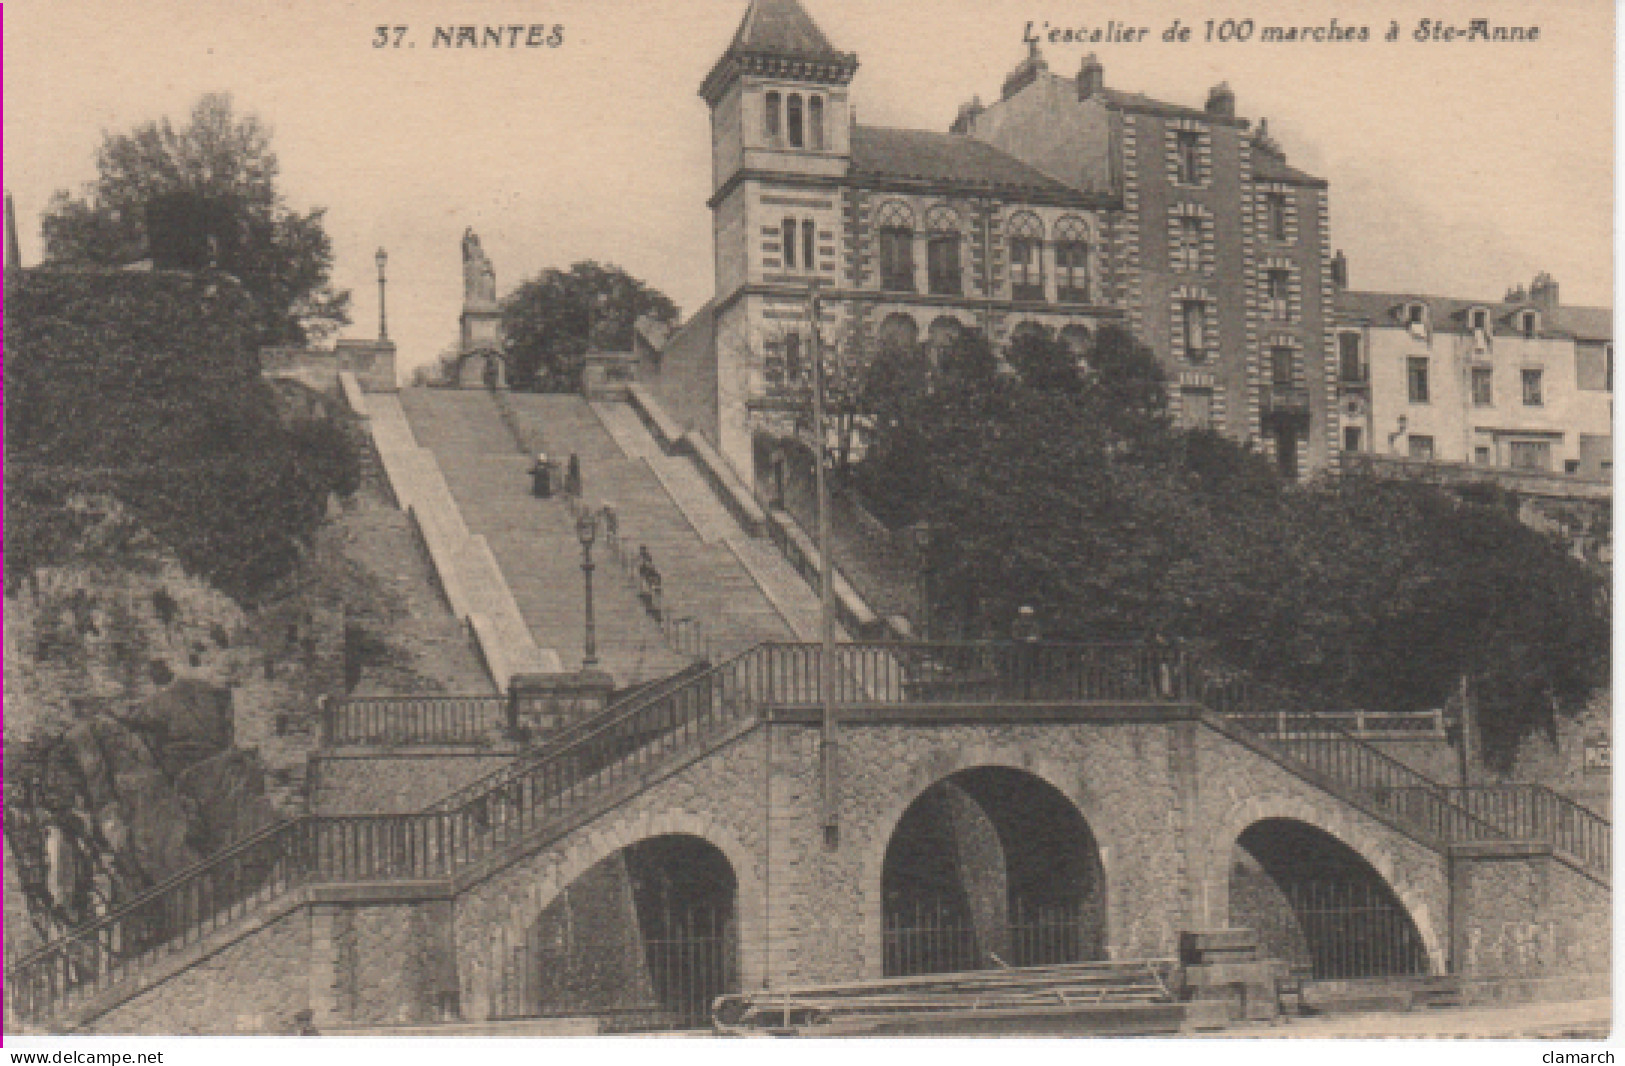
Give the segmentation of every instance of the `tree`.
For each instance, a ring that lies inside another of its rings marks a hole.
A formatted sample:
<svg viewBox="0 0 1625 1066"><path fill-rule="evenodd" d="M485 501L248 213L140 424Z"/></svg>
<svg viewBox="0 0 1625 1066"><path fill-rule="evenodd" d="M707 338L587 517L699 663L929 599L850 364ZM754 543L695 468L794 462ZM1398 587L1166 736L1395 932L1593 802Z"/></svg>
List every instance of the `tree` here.
<svg viewBox="0 0 1625 1066"><path fill-rule="evenodd" d="M502 302L505 348L512 382L545 391L578 391L587 351L623 352L632 349L634 324L646 314L668 326L677 324L678 308L667 296L615 266L582 260L565 271L550 269L523 283Z"/></svg>
<svg viewBox="0 0 1625 1066"><path fill-rule="evenodd" d="M993 375L980 338L943 355L924 387L888 387L855 479L874 512L897 524L928 520L936 619L971 635L1005 635L1020 605L1035 607L1047 638L1136 638L1155 633L1188 640L1225 667L1298 692L1309 706L1406 711L1441 707L1467 678L1490 759L1509 766L1518 740L1579 709L1608 675L1609 624L1605 578L1572 556L1562 538L1526 526L1506 497L1350 476L1302 487L1285 485L1265 458L1212 432L1179 430L1169 421L1162 372L1151 353L1123 330L1103 329L1080 366L1054 339L1029 330L1008 353L1014 374Z"/></svg>
<svg viewBox="0 0 1625 1066"><path fill-rule="evenodd" d="M186 203L215 212L214 236L227 238L220 266L236 276L255 301L253 341L258 344L305 344L349 322L349 293L331 287L332 250L320 207L301 213L287 207L276 185L279 169L268 129L254 114L236 115L230 95L209 94L196 103L187 126L177 131L166 117L126 133L105 135L97 154L98 177L78 198L63 190L56 193L42 222L47 262L121 267L152 255L152 240L147 230L150 211Z"/></svg>

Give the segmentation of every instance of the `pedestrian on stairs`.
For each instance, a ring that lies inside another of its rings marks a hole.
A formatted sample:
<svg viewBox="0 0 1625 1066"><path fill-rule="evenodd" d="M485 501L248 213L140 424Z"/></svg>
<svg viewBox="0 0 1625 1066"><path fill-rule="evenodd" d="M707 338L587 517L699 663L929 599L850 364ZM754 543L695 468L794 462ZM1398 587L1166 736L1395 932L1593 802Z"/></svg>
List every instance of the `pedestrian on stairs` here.
<svg viewBox="0 0 1625 1066"><path fill-rule="evenodd" d="M565 494L577 499L581 497L583 489L581 466L578 455L572 452L569 457L565 482Z"/></svg>
<svg viewBox="0 0 1625 1066"><path fill-rule="evenodd" d="M551 497L552 492L550 463L545 452L538 452L535 463L529 472L533 480L533 494L536 498L547 499Z"/></svg>

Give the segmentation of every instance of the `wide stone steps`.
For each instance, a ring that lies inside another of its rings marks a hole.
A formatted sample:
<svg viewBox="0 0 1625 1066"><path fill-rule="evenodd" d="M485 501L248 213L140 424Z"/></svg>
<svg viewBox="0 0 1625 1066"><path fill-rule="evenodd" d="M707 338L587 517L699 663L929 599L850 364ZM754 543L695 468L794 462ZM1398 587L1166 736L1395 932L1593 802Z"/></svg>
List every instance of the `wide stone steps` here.
<svg viewBox="0 0 1625 1066"><path fill-rule="evenodd" d="M531 496L531 457L521 454L492 397L483 391L409 389L400 394L418 440L436 455L462 518L471 532L484 537L536 643L555 649L565 670L580 669L584 656L585 616L581 551L572 519L562 499L540 500ZM666 676L683 668L687 660L669 648L661 632L624 581L607 569L600 551L594 591L594 618L599 665L623 686ZM614 443L599 429L600 442L587 435L587 445L597 451ZM567 454L568 445L552 446ZM511 396L523 400L552 398Z"/></svg>

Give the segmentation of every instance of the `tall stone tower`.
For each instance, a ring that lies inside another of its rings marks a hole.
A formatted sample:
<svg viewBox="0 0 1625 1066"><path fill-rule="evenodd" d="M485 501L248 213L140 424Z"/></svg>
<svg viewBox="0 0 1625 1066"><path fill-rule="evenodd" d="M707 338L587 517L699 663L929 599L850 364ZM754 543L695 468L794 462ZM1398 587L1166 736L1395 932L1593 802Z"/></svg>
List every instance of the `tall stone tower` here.
<svg viewBox="0 0 1625 1066"><path fill-rule="evenodd" d="M743 410L751 371L764 347L783 341L771 335L775 323L803 318L807 287L814 278L831 287L837 282L842 218L838 183L849 173L852 152L848 86L859 64L855 55L836 50L797 0L752 0L736 34L699 89L712 117L713 178L717 399L723 411ZM721 427L725 454L749 456L749 445L739 422Z"/></svg>

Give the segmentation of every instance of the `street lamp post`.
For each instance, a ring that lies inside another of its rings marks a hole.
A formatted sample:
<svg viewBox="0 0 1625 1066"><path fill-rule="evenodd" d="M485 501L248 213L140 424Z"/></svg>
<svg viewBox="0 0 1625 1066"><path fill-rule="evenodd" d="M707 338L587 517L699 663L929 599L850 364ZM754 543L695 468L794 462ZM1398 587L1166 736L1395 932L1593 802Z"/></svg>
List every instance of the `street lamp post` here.
<svg viewBox="0 0 1625 1066"><path fill-rule="evenodd" d="M596 641L592 584L594 566L591 549L596 535L596 515L590 511L583 511L577 519L576 531L583 550L582 568L584 576L585 608L585 642L582 668L583 672L597 668Z"/></svg>
<svg viewBox="0 0 1625 1066"><path fill-rule="evenodd" d="M380 317L379 340L384 341L388 340L385 297L386 283L386 268L388 256L381 246L375 254L375 260L378 272L378 282L380 294Z"/></svg>

